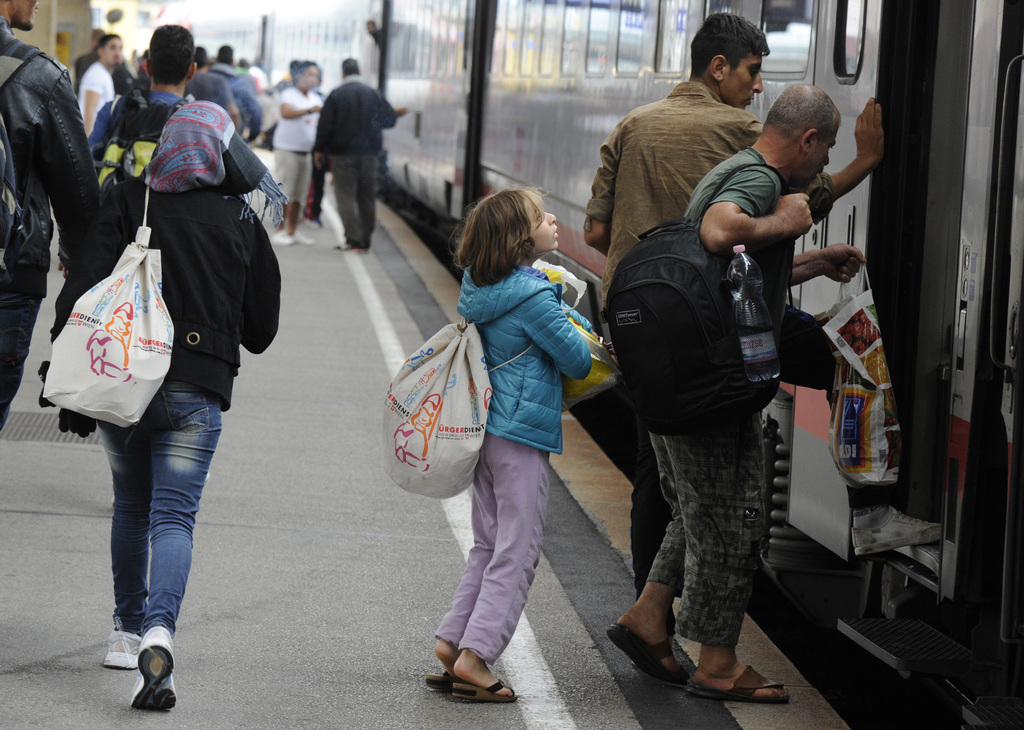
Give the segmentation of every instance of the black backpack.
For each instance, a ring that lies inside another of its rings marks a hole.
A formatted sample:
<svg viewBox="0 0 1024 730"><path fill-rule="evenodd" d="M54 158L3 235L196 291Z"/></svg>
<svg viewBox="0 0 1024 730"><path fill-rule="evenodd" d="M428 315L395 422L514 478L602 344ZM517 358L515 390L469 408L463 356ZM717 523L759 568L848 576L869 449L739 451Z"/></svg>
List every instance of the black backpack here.
<svg viewBox="0 0 1024 730"><path fill-rule="evenodd" d="M0 175L2 179L2 202L0 202L0 232L5 232L0 237L0 285L8 283L12 278L25 238L22 223L22 210L19 200L12 157L13 153L4 121L0 116ZM13 39L0 51L0 55L18 59L21 63L14 66L4 65L10 71L5 77L0 74L0 93L6 84L29 60L41 54L40 50L17 39Z"/></svg>
<svg viewBox="0 0 1024 730"><path fill-rule="evenodd" d="M619 364L639 417L653 434L676 435L736 422L763 409L777 392L778 379L753 383L746 377L735 320L731 284L725 277L732 256L712 255L699 240L700 221L683 217L666 221L640 235L639 243L623 257L616 269L606 299L605 314ZM736 166L719 184L709 200L713 200L733 175L758 163Z"/></svg>
<svg viewBox="0 0 1024 730"><path fill-rule="evenodd" d="M136 88L120 98L121 112L103 140L97 144L102 150L102 158L96 162L101 196L115 184L134 177L139 177L151 158L164 127L171 115L192 99L188 97L178 100L174 105L150 104L148 94ZM116 98L111 112L117 109L118 102Z"/></svg>

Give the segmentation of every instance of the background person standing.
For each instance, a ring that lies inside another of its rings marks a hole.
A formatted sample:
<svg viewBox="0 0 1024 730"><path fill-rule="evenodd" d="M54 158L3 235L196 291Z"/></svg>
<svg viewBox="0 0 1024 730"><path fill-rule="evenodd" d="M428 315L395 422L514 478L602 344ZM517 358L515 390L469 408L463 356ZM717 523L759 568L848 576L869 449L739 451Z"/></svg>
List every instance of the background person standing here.
<svg viewBox="0 0 1024 730"><path fill-rule="evenodd" d="M291 245L295 243L311 245L314 241L296 230L308 195L312 170L311 152L317 135L318 123L323 101L315 91L321 81L320 69L315 63L308 62L295 68L294 85L281 91L280 98L280 117L273 135L273 143L275 159L275 173L289 200L285 210L285 227L274 236L273 242L278 245Z"/></svg>
<svg viewBox="0 0 1024 730"><path fill-rule="evenodd" d="M99 109L114 99L115 91L112 73L123 61L123 47L121 37L115 34L108 34L101 37L97 45L98 60L90 66L82 77L78 97L79 105L87 137L91 132Z"/></svg>
<svg viewBox="0 0 1024 730"><path fill-rule="evenodd" d="M343 83L329 95L319 119L313 151L315 164L321 168L329 154L338 211L344 225L346 241L335 250L367 251L376 220L375 209L380 155L382 150L382 130L394 126L398 118L407 112L406 108L393 109L379 92L363 83L357 60L349 58L342 62Z"/></svg>

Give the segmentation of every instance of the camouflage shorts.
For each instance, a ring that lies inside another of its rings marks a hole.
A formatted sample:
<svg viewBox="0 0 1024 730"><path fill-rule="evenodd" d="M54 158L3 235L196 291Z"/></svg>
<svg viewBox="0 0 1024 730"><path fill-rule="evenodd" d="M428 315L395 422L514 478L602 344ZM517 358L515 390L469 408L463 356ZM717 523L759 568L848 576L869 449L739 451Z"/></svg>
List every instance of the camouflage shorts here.
<svg viewBox="0 0 1024 730"><path fill-rule="evenodd" d="M657 457L663 492L674 514L648 579L682 590L677 626L679 634L699 643L730 647L736 645L751 590L764 521L762 498L764 475L759 414L740 423L695 434L668 436L650 434Z"/></svg>

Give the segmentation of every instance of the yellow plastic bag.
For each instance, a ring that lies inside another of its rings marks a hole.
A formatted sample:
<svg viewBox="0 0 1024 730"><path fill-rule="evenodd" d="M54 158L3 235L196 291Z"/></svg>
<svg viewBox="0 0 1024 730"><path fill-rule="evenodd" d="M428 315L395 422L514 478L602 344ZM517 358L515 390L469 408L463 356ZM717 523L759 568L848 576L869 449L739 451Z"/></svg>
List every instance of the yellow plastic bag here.
<svg viewBox="0 0 1024 730"><path fill-rule="evenodd" d="M570 317L570 321L585 338L591 354L591 371L584 379L572 379L563 375L563 408L567 409L616 385L621 380L621 373L612 354L597 335L587 331Z"/></svg>

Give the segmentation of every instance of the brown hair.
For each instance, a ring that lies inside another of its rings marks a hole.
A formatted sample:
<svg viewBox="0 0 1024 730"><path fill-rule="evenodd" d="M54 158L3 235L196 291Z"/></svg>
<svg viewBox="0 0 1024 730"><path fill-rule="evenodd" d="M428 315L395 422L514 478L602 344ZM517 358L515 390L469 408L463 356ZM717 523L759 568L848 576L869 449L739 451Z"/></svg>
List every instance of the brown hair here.
<svg viewBox="0 0 1024 730"><path fill-rule="evenodd" d="M465 216L454 258L456 266L461 270L469 270L473 283L478 286L493 285L509 275L524 256L528 255L535 245L530 235L544 216L543 193L537 188L526 187L502 190L491 194L476 203Z"/></svg>

